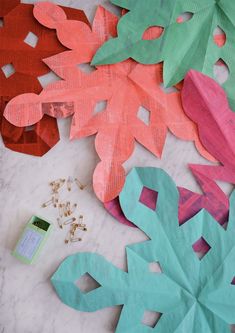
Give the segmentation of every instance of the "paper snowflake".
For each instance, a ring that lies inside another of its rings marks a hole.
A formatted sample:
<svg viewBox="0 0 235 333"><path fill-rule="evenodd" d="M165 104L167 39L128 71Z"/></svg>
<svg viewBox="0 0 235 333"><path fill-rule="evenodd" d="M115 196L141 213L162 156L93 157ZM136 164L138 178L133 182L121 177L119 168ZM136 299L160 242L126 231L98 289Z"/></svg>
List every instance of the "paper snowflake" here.
<svg viewBox="0 0 235 333"><path fill-rule="evenodd" d="M205 165L189 165L193 173L200 173L213 181L218 180L235 184L235 151L233 141L235 130L235 115L229 107L227 97L223 89L211 78L199 72L191 70L186 76L185 82L182 94L182 99L185 111L188 115L198 126L200 137L204 145L208 150L220 163L220 165L211 166Z"/></svg>
<svg viewBox="0 0 235 333"><path fill-rule="evenodd" d="M229 107L226 94L219 84L209 77L197 71L191 70L186 76L182 92L182 99L185 112L198 126L200 139L209 152L220 162L220 165L190 165L190 169L201 187L204 193L203 195L191 192L183 188L179 188L180 197L179 206L179 222L183 223L189 218L195 215L200 209L205 208L222 225L226 223L229 211L229 205L228 198L216 183L216 179L235 184L235 153L233 141L235 130L235 115ZM130 225L130 223L123 214L120 207L118 199L105 204L107 210L122 223ZM140 199L150 207L154 204L155 196L153 192L144 190ZM200 245L204 244L203 249L207 248L206 244L199 242L195 247L196 250L201 249Z"/></svg>
<svg viewBox="0 0 235 333"><path fill-rule="evenodd" d="M231 197L231 208L227 231L217 223L207 211L203 210L190 220L180 226L178 222L178 204L179 194L173 181L163 170L152 168L135 168L128 176L123 190L120 196L121 205L125 215L143 231L151 239L145 242L127 247L128 272L118 269L97 254L82 253L73 255L67 258L52 277L51 281L61 300L66 304L78 310L85 311L94 311L98 309L115 305L124 305L116 331L122 333L126 332L135 333L153 332L164 333L200 333L230 333L229 325L235 323L235 288L234 284L235 268L233 264L235 259L235 191ZM144 186L158 192L157 202L155 211L138 201ZM99 283L100 287L87 293L81 291L76 283L86 272ZM202 236L209 245L211 250L200 260L193 250L193 244ZM145 311L154 311L162 314L160 319L154 328L143 325L142 320ZM157 263L161 268L161 272L152 272L153 263Z"/></svg>
<svg viewBox="0 0 235 333"><path fill-rule="evenodd" d="M50 150L59 140L59 132L56 120L46 115L35 126L28 128L21 128L11 125L3 116L3 112L7 103L14 97L20 94L28 92L38 93L43 89L37 77L45 75L50 71L42 59L66 50L66 49L58 40L55 32L39 24L33 15L33 5L25 4L20 3L20 0L0 0L0 18L2 18L3 25L0 29L0 132L5 146L15 151L38 156L41 156ZM69 8L64 8L69 18L80 20L89 24L83 11Z"/></svg>
<svg viewBox="0 0 235 333"><path fill-rule="evenodd" d="M220 58L228 67L230 73L230 77L223 85L228 95L229 101L231 106L235 111L234 82L235 60L233 55L235 51L235 2L230 0L208 0L204 1L198 0L173 0L169 1L161 0L111 0L112 3L121 7L125 8L130 11L122 17L118 25L118 38L112 39L105 44L98 52L93 61L94 65L115 63L126 59L130 57L142 63L147 64L159 63L160 61L164 61L164 85L171 86L182 80L189 69L194 69L202 72L214 78L213 67ZM147 30L151 30L156 26L161 26L163 31L160 37L156 37L145 41L144 34ZM218 27L222 30L225 35L225 43L220 44L215 42L213 35ZM182 15L185 12L187 16Z"/></svg>
<svg viewBox="0 0 235 333"><path fill-rule="evenodd" d="M229 206L229 199L227 196L214 181L210 179L196 170L192 169L193 174L203 193L203 194L196 193L182 187L178 187L179 195L179 209L178 213L179 223L181 225L194 216L203 208L207 210L214 218L218 222L222 225L228 222ZM104 204L105 207L110 214L116 218L118 222L126 225L135 227L135 225L128 220L123 213L120 205L119 198L115 198L115 199ZM141 202L151 209L155 209L156 205L157 192L151 190L147 188L143 188L140 199ZM203 240L201 239L194 244L194 250L201 253L205 253L209 250L208 244Z"/></svg>
<svg viewBox="0 0 235 333"><path fill-rule="evenodd" d="M92 30L84 23L65 19L66 15L61 8L49 3L40 3L35 6L34 15L45 26L56 29L59 40L71 50L45 60L45 63L63 79L45 88L40 95L30 94L22 95L12 100L5 112L5 117L12 123L19 126L30 125L40 120L44 113L56 117L65 117L73 115L70 138L79 138L89 136L97 133L95 144L97 152L101 160L94 173L93 182L95 192L102 201L107 201L116 197L122 189L125 179L125 171L122 164L133 154L135 139L156 156L160 157L168 129L179 138L186 140L193 140L198 150L207 158L212 158L205 150L198 139L197 128L185 115L182 109L179 91L167 94L161 89L162 77L162 65L147 66L141 65L131 60L116 65L106 66L101 66L97 69L93 68L93 73L84 73L79 64L89 63L100 45L111 36L115 36L118 18L99 6L94 20ZM144 111L144 119L139 117L139 111ZM103 107L96 113L96 106ZM161 33L158 28L154 33Z"/></svg>

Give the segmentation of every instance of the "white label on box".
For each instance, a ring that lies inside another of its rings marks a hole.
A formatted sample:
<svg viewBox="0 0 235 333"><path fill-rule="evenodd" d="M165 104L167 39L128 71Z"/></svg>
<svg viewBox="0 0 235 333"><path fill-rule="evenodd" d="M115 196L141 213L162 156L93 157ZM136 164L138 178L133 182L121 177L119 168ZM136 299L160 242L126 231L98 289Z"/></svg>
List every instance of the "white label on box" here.
<svg viewBox="0 0 235 333"><path fill-rule="evenodd" d="M43 236L35 231L30 229L27 229L20 240L19 244L17 246L16 251L19 255L28 259L31 260L40 243L43 238Z"/></svg>

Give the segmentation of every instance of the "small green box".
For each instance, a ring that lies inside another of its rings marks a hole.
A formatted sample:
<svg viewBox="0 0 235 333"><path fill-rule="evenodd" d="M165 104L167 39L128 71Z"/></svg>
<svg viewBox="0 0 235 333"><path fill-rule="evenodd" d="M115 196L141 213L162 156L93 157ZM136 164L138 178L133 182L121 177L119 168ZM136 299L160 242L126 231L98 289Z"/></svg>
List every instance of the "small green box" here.
<svg viewBox="0 0 235 333"><path fill-rule="evenodd" d="M24 229L19 240L18 241L15 248L11 254L21 261L26 264L33 264L37 258L48 237L50 233L52 228L52 224L51 224L43 218L37 216L33 216L27 224Z"/></svg>

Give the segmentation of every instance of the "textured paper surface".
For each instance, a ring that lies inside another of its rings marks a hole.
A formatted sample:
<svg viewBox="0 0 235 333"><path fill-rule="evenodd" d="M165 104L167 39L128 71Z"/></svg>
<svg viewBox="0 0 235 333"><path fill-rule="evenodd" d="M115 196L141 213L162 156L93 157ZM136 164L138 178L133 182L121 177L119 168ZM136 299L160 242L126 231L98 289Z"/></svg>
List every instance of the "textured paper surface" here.
<svg viewBox="0 0 235 333"><path fill-rule="evenodd" d="M178 213L179 223L181 225L194 216L203 208L207 210L222 226L228 221L229 207L229 199L216 183L205 176L194 170L194 175L204 194L199 194L182 187L178 187L179 195L179 209ZM119 198L115 198L115 199L104 204L107 211L121 223L126 225L136 227L125 216L120 205ZM144 188L141 196L140 201L153 210L156 203L156 192L148 189ZM204 253L208 251L208 245L202 240L200 240L194 244L194 250L197 252Z"/></svg>
<svg viewBox="0 0 235 333"><path fill-rule="evenodd" d="M50 70L42 60L44 58L66 50L66 49L59 41L54 31L40 25L33 16L33 5L24 4L20 4L20 1L4 0L0 0L0 15L3 19L3 27L0 28L0 130L5 146L12 150L38 156L42 156L59 141L59 134L56 120L46 116L36 124L35 129L30 130L26 128L22 128L16 127L9 123L2 115L7 102L14 97L22 93L29 92L39 93L42 89L37 77L48 73ZM69 18L80 20L89 24L84 13L82 11L69 8L64 8ZM34 34L38 39L35 47L29 45L24 41L29 33ZM14 73L7 78L2 69L7 65L13 66Z"/></svg>
<svg viewBox="0 0 235 333"><path fill-rule="evenodd" d="M139 65L131 59L119 64L108 66L101 66L89 74L82 71L78 64L89 63L100 45L111 36L116 36L117 17L100 7L98 8L92 29L83 23L66 19L66 15L59 7L49 3L35 5L34 15L40 22L48 27L56 29L59 40L71 50L45 60L46 64L58 75L64 79L51 85L44 89L40 95L30 94L21 95L11 101L5 110L5 117L13 124L19 126L31 125L39 121L44 114L56 117L67 117L73 114L70 137L74 139L92 135L97 133L95 144L97 152L101 160L95 170L93 179L94 189L101 201L108 201L116 197L122 189L125 179L125 171L122 165L131 155L134 149L135 140L140 143L157 157L161 156L168 128L178 138L186 140L193 140L200 153L208 159L213 158L206 151L198 139L197 128L185 115L182 109L179 91L167 94L161 89L162 77L162 64L150 66ZM149 117L149 123L144 123L138 116L139 107L144 107ZM95 112L97 105L101 102L107 103L99 113ZM153 33L161 33L159 29Z"/></svg>
<svg viewBox="0 0 235 333"><path fill-rule="evenodd" d="M6 15L20 3L20 0L1 0L0 7L0 17L2 18Z"/></svg>
<svg viewBox="0 0 235 333"><path fill-rule="evenodd" d="M0 122L2 138L4 143L6 147L14 151L18 152L32 155L37 156L42 156L50 150L54 146L57 144L60 138L59 135L59 131L57 121L50 116L46 115L38 122L34 126L23 128L17 127L11 124L0 114Z"/></svg>
<svg viewBox="0 0 235 333"><path fill-rule="evenodd" d="M234 192L231 197L231 207L228 227L225 231L211 216L206 210L202 210L192 219L180 226L178 220L178 204L179 194L175 185L169 176L162 169L148 168L135 168L127 177L125 186L120 196L121 206L126 216L134 223L148 236L150 240L126 247L128 267L127 273L118 269L97 254L82 253L73 255L65 259L51 279L53 285L60 299L69 306L82 311L95 311L101 308L124 304L117 327L116 332L120 333L127 332L133 333L156 332L188 332L192 333L205 332L217 332L230 333L229 325L235 322L234 314L235 308L235 288L232 282L234 278L235 243ZM138 201L144 186L158 192L158 196L156 210L152 210ZM84 294L79 288L76 283L86 272L99 283L101 287ZM193 245L200 237L204 238L211 247L210 251L200 260L193 250ZM142 320L145 310L161 313L161 317L154 329L143 324ZM150 271L150 264L157 262L161 266L162 273L157 273Z"/></svg>
<svg viewBox="0 0 235 333"><path fill-rule="evenodd" d="M173 1L151 0L144 1L140 0L133 1L125 0L111 0L112 3L129 10L129 12L121 18L118 27L118 38L110 39L98 52L93 60L93 64L108 64L122 61L130 57L144 64L151 64L164 61L164 85L171 86L182 80L189 69L196 69L214 78L213 67L216 62L221 58L226 63L229 69L230 73L229 79L222 85L227 93L230 105L235 111L234 84L234 78L235 60L233 55L235 50L234 42L235 20L235 2L228 0L216 1L212 0L200 1L201 0L192 1L179 0ZM147 40L143 38L145 31L154 26L161 26L164 31L160 37ZM226 43L221 47L214 41L213 34L218 26L226 35ZM187 12L193 14L190 20L183 21L178 20L182 14Z"/></svg>
<svg viewBox="0 0 235 333"><path fill-rule="evenodd" d="M179 187L180 198L179 205L179 222L183 223L189 218L195 215L199 210L203 208L207 209L214 218L221 224L226 224L229 210L228 198L215 182L215 180L221 180L227 182L235 183L234 171L235 171L233 140L235 125L235 117L229 107L226 95L222 88L212 79L196 71L190 71L186 76L182 95L183 103L186 112L198 126L200 137L204 145L208 150L217 160L221 162L220 166L191 165L190 167L197 181L205 194L200 195ZM106 209L120 222L131 226L130 222L126 219L121 210L118 199L105 204ZM155 198L150 192L145 192L144 199L149 206L154 202ZM196 251L204 251L207 247L201 241L195 247Z"/></svg>
<svg viewBox="0 0 235 333"><path fill-rule="evenodd" d="M235 128L235 116L229 107L228 101L225 93L221 87L213 80L207 76L195 71L190 71L186 77L182 95L182 98L185 111L198 126L200 137L205 146L221 164L217 166L195 165L190 165L192 172L198 172L213 180L219 180L235 184L235 156L233 140Z"/></svg>

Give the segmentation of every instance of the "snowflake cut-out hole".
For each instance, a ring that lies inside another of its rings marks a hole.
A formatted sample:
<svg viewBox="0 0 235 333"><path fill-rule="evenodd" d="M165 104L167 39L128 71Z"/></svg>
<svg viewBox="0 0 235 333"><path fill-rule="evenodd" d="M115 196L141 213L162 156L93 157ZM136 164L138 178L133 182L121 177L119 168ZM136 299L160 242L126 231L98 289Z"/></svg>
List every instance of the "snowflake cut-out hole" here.
<svg viewBox="0 0 235 333"><path fill-rule="evenodd" d="M137 116L142 122L148 126L149 126L150 122L150 111L145 108L142 106L140 106L138 112L137 111Z"/></svg>
<svg viewBox="0 0 235 333"><path fill-rule="evenodd" d="M161 82L160 87L164 93L169 94L177 92L179 92L179 91L176 87L172 86L173 87L167 87L167 89L164 85L164 83L162 83Z"/></svg>
<svg viewBox="0 0 235 333"><path fill-rule="evenodd" d="M81 64L78 64L77 67L83 72L88 74L94 72L96 70L95 66L93 66L89 63L85 63Z"/></svg>
<svg viewBox="0 0 235 333"><path fill-rule="evenodd" d="M139 201L139 202L143 204L149 208L155 211L157 206L158 192L155 191L144 186L140 196Z"/></svg>
<svg viewBox="0 0 235 333"><path fill-rule="evenodd" d="M202 260L205 256L211 249L211 247L206 240L202 237L192 245L192 247L199 259L200 260ZM197 250L197 246L199 243L200 241L200 245L202 249L203 247L203 251L195 251Z"/></svg>
<svg viewBox="0 0 235 333"><path fill-rule="evenodd" d="M226 42L226 34L224 30L219 26L218 26L214 29L213 36L215 37L214 40L215 44L220 48L224 46Z"/></svg>
<svg viewBox="0 0 235 333"><path fill-rule="evenodd" d="M34 33L30 32L29 32L24 40L24 44L25 43L31 47L34 48L36 47L38 43L38 39L39 39Z"/></svg>
<svg viewBox="0 0 235 333"><path fill-rule="evenodd" d="M227 64L220 58L214 65L213 70L215 79L219 84L223 84L228 80L230 72L229 73L229 68Z"/></svg>
<svg viewBox="0 0 235 333"><path fill-rule="evenodd" d="M160 319L162 315L162 313L158 313L160 312L146 310L144 313L142 320L142 324L146 326L148 326L152 328L155 328Z"/></svg>
<svg viewBox="0 0 235 333"><path fill-rule="evenodd" d="M147 28L144 32L142 38L144 40L152 40L157 39L161 37L164 31L164 28L159 26L151 26Z"/></svg>
<svg viewBox="0 0 235 333"><path fill-rule="evenodd" d="M192 19L193 15L193 13L191 12L186 12L182 13L177 17L176 22L180 24L188 21Z"/></svg>
<svg viewBox="0 0 235 333"><path fill-rule="evenodd" d="M54 82L61 80L59 76L58 76L53 72L51 71L39 77L38 76L38 80L43 88L44 88L48 85Z"/></svg>
<svg viewBox="0 0 235 333"><path fill-rule="evenodd" d="M231 284L235 286L235 275L231 282Z"/></svg>
<svg viewBox="0 0 235 333"><path fill-rule="evenodd" d="M76 283L76 284L82 293L86 294L102 286L94 279L93 279L89 273L85 273Z"/></svg>
<svg viewBox="0 0 235 333"><path fill-rule="evenodd" d="M16 72L14 66L12 64L8 64L1 67L1 68L6 78L8 78L14 74Z"/></svg>
<svg viewBox="0 0 235 333"><path fill-rule="evenodd" d="M4 25L4 22L2 18L0 18L0 27L1 29Z"/></svg>
<svg viewBox="0 0 235 333"><path fill-rule="evenodd" d="M105 110L107 106L107 100L105 100L97 102L94 108L93 115L94 113L94 115L99 113Z"/></svg>
<svg viewBox="0 0 235 333"><path fill-rule="evenodd" d="M152 273L162 273L162 269L160 263L158 262L153 262L149 264L149 271Z"/></svg>

